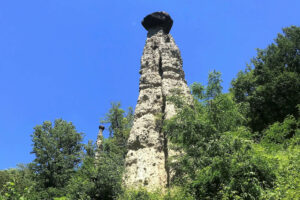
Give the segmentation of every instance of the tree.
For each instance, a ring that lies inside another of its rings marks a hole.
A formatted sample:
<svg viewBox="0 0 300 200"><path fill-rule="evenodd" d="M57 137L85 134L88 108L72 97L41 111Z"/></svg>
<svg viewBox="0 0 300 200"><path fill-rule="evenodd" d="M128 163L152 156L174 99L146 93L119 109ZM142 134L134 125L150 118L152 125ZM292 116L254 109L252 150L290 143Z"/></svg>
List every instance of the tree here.
<svg viewBox="0 0 300 200"><path fill-rule="evenodd" d="M84 199L86 200L91 199L95 200L99 199L108 200L114 200L122 191L121 182L122 184L122 175L124 168L125 156L127 152L127 140L133 121L133 111L130 107L126 113L121 107L121 103L113 103L108 113L102 121L100 122L109 124L109 137L104 139L102 149L99 153L99 157L95 161L95 152L99 150L90 142L85 147L85 152L82 165L80 167L75 176L73 176L68 186L69 195L70 199Z"/></svg>
<svg viewBox="0 0 300 200"><path fill-rule="evenodd" d="M250 137L250 131L244 126L247 120L244 116L245 108L242 104L237 104L233 99L233 94L221 94L221 91L212 88L219 88L220 81L209 81L207 87L203 91L202 87L196 87L197 91L201 92L200 95L196 95L197 99L202 96L202 98L194 100L193 106L180 102L178 105L178 100L173 101L177 107L177 115L165 122L164 129L173 145L177 149L181 149L184 153L176 155L169 164L174 172L173 184L186 188L196 199L256 199L261 198L265 189L272 188L275 177L272 162L268 159L262 157L256 154L252 145L254 144ZM195 96L195 89L192 91ZM217 80L221 80L219 75Z"/></svg>
<svg viewBox="0 0 300 200"><path fill-rule="evenodd" d="M127 142L129 135L133 122L133 109L129 106L127 113L122 109L121 108L120 109L121 105L118 101L117 103L113 103L110 105L112 105L108 113L102 121L100 122L104 123L109 124L109 130L110 138L114 139L114 144L119 147L120 150L123 151L123 155L124 159L127 152Z"/></svg>
<svg viewBox="0 0 300 200"><path fill-rule="evenodd" d="M52 198L55 196L63 195L61 189L65 187L71 176L75 173L75 169L81 161L80 156L82 149L82 145L81 143L83 134L77 132L74 125L70 122L69 123L61 119L56 119L53 127L51 121L46 121L41 125L36 126L32 135L33 149L32 153L36 155L31 167L36 176L36 179L39 184L39 189L46 196L43 198Z"/></svg>
<svg viewBox="0 0 300 200"><path fill-rule="evenodd" d="M209 73L207 87L204 87L201 83L195 82L191 85L191 90L194 97L199 100L209 100L214 98L223 92L222 91L223 88L221 84L222 83L221 74L221 73L215 70L213 70L213 71Z"/></svg>
<svg viewBox="0 0 300 200"><path fill-rule="evenodd" d="M251 69L248 65L246 72L240 72L235 80L232 81L232 91L234 94L237 102L242 102L249 104L249 108L248 116L250 120L249 124L254 131L261 131L276 121L282 122L286 116L290 114L298 118L298 113L296 107L300 102L300 27L293 26L283 29L283 34L279 34L274 43L270 45L264 50L259 49L256 57L251 62L255 69Z"/></svg>
<svg viewBox="0 0 300 200"><path fill-rule="evenodd" d="M214 71L209 73L208 80L208 84L206 90L206 98L208 99L212 99L216 97L218 95L222 93L222 89L223 89L221 85L222 80L221 77L221 73L214 70Z"/></svg>
<svg viewBox="0 0 300 200"><path fill-rule="evenodd" d="M95 159L95 152L97 151L97 147L90 142L85 147L86 152L83 158L83 162L79 169L76 173L71 179L67 188L68 190L68 194L67 196L71 199L98 200L111 200L116 199L116 196L121 192L122 174L124 167L124 160L122 152L120 153L119 149L114 143L113 138L109 138L104 140L103 146L103 150L101 151L97 161L97 163Z"/></svg>

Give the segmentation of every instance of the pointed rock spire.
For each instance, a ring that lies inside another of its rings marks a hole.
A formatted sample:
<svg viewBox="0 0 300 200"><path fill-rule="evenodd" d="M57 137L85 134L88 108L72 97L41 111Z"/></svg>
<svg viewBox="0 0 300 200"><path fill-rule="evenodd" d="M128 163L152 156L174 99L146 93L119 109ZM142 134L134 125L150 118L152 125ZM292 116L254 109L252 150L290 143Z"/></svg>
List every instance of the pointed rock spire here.
<svg viewBox="0 0 300 200"><path fill-rule="evenodd" d="M166 100L168 95L169 97L173 89L177 89L188 98L191 98L190 92L185 80L182 68L182 61L179 49L175 43L173 37L169 34L173 21L167 12L155 12L145 17L142 24L148 32L146 42L141 60L139 91L139 96L135 111L133 126L130 133L128 141L128 152L126 156L125 167L126 168L123 180L126 187L136 187L143 186L150 190L168 186L170 177L170 173L166 164L169 154L172 154L168 147L168 141L157 120L159 116L163 120L168 119L176 114L174 105Z"/></svg>
<svg viewBox="0 0 300 200"><path fill-rule="evenodd" d="M96 150L95 157L97 161L99 157L100 155L101 150L102 152L103 146L103 132L105 128L105 127L101 125L99 125L99 129L96 142L97 148L97 152Z"/></svg>

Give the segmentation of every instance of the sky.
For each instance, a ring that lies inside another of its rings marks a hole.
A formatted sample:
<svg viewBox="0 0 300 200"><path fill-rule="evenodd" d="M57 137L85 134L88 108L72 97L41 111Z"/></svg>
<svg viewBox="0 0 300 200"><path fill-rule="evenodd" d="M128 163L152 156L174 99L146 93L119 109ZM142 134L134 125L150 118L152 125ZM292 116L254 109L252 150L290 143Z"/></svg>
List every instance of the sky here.
<svg viewBox="0 0 300 200"><path fill-rule="evenodd" d="M294 0L205 0L83 0L2 0L0 4L0 169L6 169L14 167L20 163L28 163L33 160L31 135L35 126L41 124L45 121L53 121L59 118L72 122L78 131L85 133L84 142L96 139L100 120L108 111L112 102L121 102L122 108L126 109L130 106L135 107L138 96L138 91L140 60L145 42L147 32L141 25L142 18L155 11L167 11L175 21L171 33L180 49L183 60L183 68L189 85L196 81L206 85L208 73L214 69L222 73L224 92L228 91L231 81L240 70L244 70L247 64L256 54L256 48L264 49L273 42L278 33L282 33L282 28L294 25L300 26L300 0ZM109 134L105 130L105 137Z"/></svg>

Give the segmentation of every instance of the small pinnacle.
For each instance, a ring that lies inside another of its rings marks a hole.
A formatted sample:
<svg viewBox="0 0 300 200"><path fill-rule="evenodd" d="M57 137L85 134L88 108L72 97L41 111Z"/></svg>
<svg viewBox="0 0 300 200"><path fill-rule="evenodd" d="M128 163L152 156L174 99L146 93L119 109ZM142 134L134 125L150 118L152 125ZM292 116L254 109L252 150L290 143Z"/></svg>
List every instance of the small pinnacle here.
<svg viewBox="0 0 300 200"><path fill-rule="evenodd" d="M143 27L148 31L151 29L160 28L162 28L167 35L169 33L171 29L173 24L173 20L172 19L168 13L161 11L163 12L155 12L146 16L143 20L142 23Z"/></svg>

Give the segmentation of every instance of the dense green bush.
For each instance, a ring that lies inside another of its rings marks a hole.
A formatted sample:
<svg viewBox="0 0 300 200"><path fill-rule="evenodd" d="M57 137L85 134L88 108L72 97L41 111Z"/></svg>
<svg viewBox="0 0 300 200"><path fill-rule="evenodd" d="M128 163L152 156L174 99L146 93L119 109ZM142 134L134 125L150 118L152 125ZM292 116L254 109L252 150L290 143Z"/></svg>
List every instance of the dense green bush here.
<svg viewBox="0 0 300 200"><path fill-rule="evenodd" d="M70 199L79 199L86 200L90 199L97 200L97 199L106 200L115 199L117 195L121 192L122 173L124 169L124 159L121 151L118 146L115 145L113 139L111 138L106 140L105 139L103 151L100 154L96 161L94 154L86 155L84 159L83 164L77 172L75 176L73 176L68 186L68 195ZM94 153L96 150L94 147Z"/></svg>
<svg viewBox="0 0 300 200"><path fill-rule="evenodd" d="M297 143L296 139L299 139L299 135L300 135L299 129L300 125L299 120L297 121L294 116L290 115L288 115L282 123L278 122L276 122L268 127L264 132L263 142L278 144L285 144L285 146L286 146L293 141Z"/></svg>
<svg viewBox="0 0 300 200"><path fill-rule="evenodd" d="M118 200L194 200L194 197L181 188L177 187L173 187L173 188L166 189L165 191L161 191L159 190L150 192L144 189L145 188L134 189L130 189L123 192L118 198Z"/></svg>
<svg viewBox="0 0 300 200"><path fill-rule="evenodd" d="M263 191L273 187L276 177L273 169L276 168L276 161L256 154L252 147L254 143L251 138L251 132L244 126L247 120L244 116L245 108L242 104L235 103L231 94L222 94L219 92L215 92L213 97L206 99L207 89L218 91L221 80L219 78L219 83L215 81L213 87L209 85L201 91L201 95L193 93L199 99L194 101L192 106L179 102L184 99L177 97L173 97L169 99L177 105L177 115L167 122L164 128L175 148L180 149L185 152L174 158L170 165L176 173L173 184L185 187L197 199L218 199L227 198L255 199L259 198L263 195Z"/></svg>
<svg viewBox="0 0 300 200"><path fill-rule="evenodd" d="M27 200L28 199L37 199L37 194L35 191L36 186L37 188L37 184L34 180L33 177L33 173L28 165L24 165L20 164L16 169L12 169L0 171L1 176L0 195L0 199L8 200L21 199Z"/></svg>
<svg viewBox="0 0 300 200"><path fill-rule="evenodd" d="M300 195L300 173L299 175L300 167L300 138L299 119L297 120L292 116L288 115L282 123L277 122L267 128L264 132L264 137L261 142L262 143L256 145L256 149L258 154L274 159L278 160L278 167L273 171L276 175L275 187L272 190L266 191L266 196L270 198L277 199L299 199Z"/></svg>

